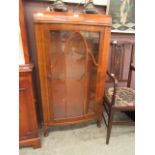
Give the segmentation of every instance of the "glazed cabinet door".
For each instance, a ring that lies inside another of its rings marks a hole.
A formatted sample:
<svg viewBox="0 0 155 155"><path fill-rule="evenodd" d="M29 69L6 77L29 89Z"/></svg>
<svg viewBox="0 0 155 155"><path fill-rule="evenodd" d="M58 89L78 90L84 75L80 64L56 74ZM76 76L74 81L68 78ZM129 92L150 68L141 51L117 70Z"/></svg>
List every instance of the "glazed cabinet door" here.
<svg viewBox="0 0 155 155"><path fill-rule="evenodd" d="M48 37L48 41L46 49L47 65L47 69L48 95L50 106L49 104L50 110L50 119L53 120L65 119L92 114L92 115L96 113L96 97L97 75L98 66L99 46L99 32L78 31L66 30L50 30L47 35Z"/></svg>

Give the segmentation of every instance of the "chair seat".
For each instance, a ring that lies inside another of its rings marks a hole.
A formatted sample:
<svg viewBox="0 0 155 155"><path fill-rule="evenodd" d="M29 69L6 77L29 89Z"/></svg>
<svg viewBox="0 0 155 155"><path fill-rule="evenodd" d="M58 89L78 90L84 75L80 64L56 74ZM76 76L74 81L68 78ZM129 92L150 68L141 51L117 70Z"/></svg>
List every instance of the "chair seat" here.
<svg viewBox="0 0 155 155"><path fill-rule="evenodd" d="M134 106L135 104L135 92L132 88L124 87L118 87L116 88L116 92L115 105L113 106ZM115 88L109 88L105 90L105 94L106 100L107 98L110 103L111 103L113 93L114 89Z"/></svg>

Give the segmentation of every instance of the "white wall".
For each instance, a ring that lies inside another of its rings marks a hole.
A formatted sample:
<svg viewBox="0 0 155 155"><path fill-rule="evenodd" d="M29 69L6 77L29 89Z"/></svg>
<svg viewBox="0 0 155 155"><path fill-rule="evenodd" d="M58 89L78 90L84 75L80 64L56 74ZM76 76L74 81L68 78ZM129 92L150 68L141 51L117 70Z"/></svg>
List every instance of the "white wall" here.
<svg viewBox="0 0 155 155"><path fill-rule="evenodd" d="M25 64L24 54L22 42L21 37L21 33L19 28L19 65L24 64Z"/></svg>

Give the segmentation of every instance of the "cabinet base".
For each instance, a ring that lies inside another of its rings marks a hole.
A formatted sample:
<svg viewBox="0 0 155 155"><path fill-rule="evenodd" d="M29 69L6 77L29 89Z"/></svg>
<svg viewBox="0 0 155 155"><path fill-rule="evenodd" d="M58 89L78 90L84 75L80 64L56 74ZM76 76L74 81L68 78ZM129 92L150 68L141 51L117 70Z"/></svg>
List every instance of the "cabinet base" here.
<svg viewBox="0 0 155 155"><path fill-rule="evenodd" d="M80 116L78 117L66 119L60 120L55 120L47 123L43 123L43 129L45 138L46 137L49 135L49 127L52 126L60 126L71 125L75 124L82 123L90 121L96 121L98 127L101 127L102 115L100 114L99 116L93 115Z"/></svg>
<svg viewBox="0 0 155 155"><path fill-rule="evenodd" d="M32 146L34 149L39 148L41 147L41 143L40 138L31 138L33 139L21 140L19 143L20 148L21 147L26 146Z"/></svg>

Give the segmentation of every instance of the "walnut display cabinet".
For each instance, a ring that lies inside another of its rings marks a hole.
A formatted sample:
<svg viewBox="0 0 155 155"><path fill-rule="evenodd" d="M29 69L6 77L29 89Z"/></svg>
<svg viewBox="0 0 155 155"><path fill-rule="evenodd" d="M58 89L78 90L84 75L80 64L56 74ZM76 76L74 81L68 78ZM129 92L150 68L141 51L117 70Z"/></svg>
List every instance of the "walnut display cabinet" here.
<svg viewBox="0 0 155 155"><path fill-rule="evenodd" d="M102 118L102 104L107 64L111 26L111 17L106 15L96 14L78 14L55 12L42 12L38 13L34 13L34 22L37 56L38 65L41 90L41 96L43 111L43 120L44 134L48 136L48 126L63 125L78 123L93 120L97 121L98 126Z"/></svg>

